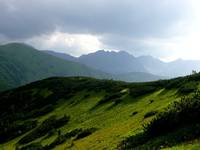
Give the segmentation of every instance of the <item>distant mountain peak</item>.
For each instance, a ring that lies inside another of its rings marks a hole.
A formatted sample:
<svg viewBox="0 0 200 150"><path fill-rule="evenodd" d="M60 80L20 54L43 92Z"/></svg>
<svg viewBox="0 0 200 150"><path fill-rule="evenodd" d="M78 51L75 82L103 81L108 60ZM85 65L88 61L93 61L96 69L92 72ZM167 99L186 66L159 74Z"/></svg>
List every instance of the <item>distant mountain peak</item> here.
<svg viewBox="0 0 200 150"><path fill-rule="evenodd" d="M115 56L119 55L124 56L128 56L135 57L133 55L125 51L120 51L122 50L119 51L115 50L117 51L113 50L107 50L101 49L103 50L99 50L95 52L87 54L82 55L79 57L90 55L117 55Z"/></svg>
<svg viewBox="0 0 200 150"><path fill-rule="evenodd" d="M132 55L126 51L120 50L121 51L117 51L117 53L123 54L127 54Z"/></svg>
<svg viewBox="0 0 200 150"><path fill-rule="evenodd" d="M95 68L95 69L110 73L114 73L115 74L120 73L139 72L146 72L146 71L142 65L136 61L135 57L127 52L125 51L110 51L101 50L85 55L83 55L78 58L81 63L85 64L90 67Z"/></svg>

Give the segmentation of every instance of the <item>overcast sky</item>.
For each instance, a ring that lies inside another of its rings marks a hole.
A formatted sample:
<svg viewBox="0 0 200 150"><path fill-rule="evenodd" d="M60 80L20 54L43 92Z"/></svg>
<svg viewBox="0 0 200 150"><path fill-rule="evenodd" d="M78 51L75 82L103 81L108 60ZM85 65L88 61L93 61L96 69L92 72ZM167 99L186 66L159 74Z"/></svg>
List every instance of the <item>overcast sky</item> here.
<svg viewBox="0 0 200 150"><path fill-rule="evenodd" d="M27 43L39 49L48 49L71 54L75 56L96 51L100 49L111 50L124 50L136 56L143 55L151 55L169 61L177 58L190 59L200 59L200 0L0 0L0 43L5 43L14 41Z"/></svg>

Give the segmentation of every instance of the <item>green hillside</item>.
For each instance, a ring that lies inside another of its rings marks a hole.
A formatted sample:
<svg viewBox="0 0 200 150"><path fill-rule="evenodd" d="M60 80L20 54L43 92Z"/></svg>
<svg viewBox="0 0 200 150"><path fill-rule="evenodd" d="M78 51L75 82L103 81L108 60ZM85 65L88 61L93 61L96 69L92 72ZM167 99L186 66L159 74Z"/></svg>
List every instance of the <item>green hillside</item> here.
<svg viewBox="0 0 200 150"><path fill-rule="evenodd" d="M11 43L13 44L1 45L0 48L0 91L8 89L22 85L26 83L32 82L37 80L42 79L53 76L88 76L95 77L99 78L108 77L108 75L104 73L91 69L85 66L78 63L68 61L60 59L51 55L47 54L37 50L30 46L24 44L16 43Z"/></svg>
<svg viewBox="0 0 200 150"><path fill-rule="evenodd" d="M66 150L64 149L78 150L129 149L182 149L200 149L200 143L199 139L200 135L200 95L198 91L200 80L200 74L197 74L189 76L175 79L144 83L127 83L108 80L99 80L91 78L82 77L50 78L35 82L0 94L0 149L7 150L29 150L46 150L50 149L57 150Z"/></svg>

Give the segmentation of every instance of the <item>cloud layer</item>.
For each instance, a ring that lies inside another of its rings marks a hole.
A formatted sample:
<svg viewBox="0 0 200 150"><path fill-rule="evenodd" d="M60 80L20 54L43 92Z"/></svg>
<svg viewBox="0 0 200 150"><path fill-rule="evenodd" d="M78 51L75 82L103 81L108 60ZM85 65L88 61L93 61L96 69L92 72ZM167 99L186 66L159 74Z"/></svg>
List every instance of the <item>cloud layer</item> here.
<svg viewBox="0 0 200 150"><path fill-rule="evenodd" d="M188 0L137 0L122 0L124 1L113 0L62 0L0 0L0 38L1 42L8 41L23 41L44 49L64 49L73 54L76 55L100 48L127 50L133 53L144 54L149 48L149 53L160 55L157 49L159 46L152 45L151 41L159 41L162 39L169 39L172 37L182 35L183 31L189 20L192 7L187 4L192 2ZM52 40L53 38L57 38L57 40Z"/></svg>

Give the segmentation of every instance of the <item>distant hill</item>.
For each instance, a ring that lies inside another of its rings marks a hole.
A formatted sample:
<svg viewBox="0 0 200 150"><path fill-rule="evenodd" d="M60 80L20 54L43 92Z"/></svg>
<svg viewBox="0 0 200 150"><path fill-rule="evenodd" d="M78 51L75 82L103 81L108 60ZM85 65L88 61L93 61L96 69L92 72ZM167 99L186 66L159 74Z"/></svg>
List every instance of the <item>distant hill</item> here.
<svg viewBox="0 0 200 150"><path fill-rule="evenodd" d="M177 60L167 63L166 72L165 74L167 74L167 71L169 75L174 76L182 76L187 74L191 74L192 72L192 70L194 70L198 72L200 71L200 60L187 60L177 59Z"/></svg>
<svg viewBox="0 0 200 150"><path fill-rule="evenodd" d="M107 51L101 50L94 53L86 54L88 55L83 55L78 58L72 56L68 57L70 56L68 54L58 53L57 52L51 53L51 55L68 60L70 60L77 61L90 67L114 74L124 74L136 72L149 73L154 75L167 77L169 78L187 75L191 74L192 70L200 71L200 60L186 60L178 59L174 61L170 62L164 62L158 59L151 56L145 56L135 57L128 53L124 51L115 52L113 51L109 52Z"/></svg>
<svg viewBox="0 0 200 150"><path fill-rule="evenodd" d="M144 67L140 62L138 62L136 58L128 53L123 51L116 52L110 51L112 52L101 50L94 53L91 53L87 55L83 55L78 58L79 62L80 62L93 68L106 72L114 74L118 74L136 72L147 72Z"/></svg>
<svg viewBox="0 0 200 150"><path fill-rule="evenodd" d="M151 56L139 56L141 57L137 57L137 61L141 63L149 73L155 74L158 75L163 75L168 76L164 73L166 72L165 69L167 67L167 63L164 62L158 59Z"/></svg>
<svg viewBox="0 0 200 150"><path fill-rule="evenodd" d="M30 46L24 44L16 43L11 43L13 44L1 45L0 48L0 90L3 90L15 87L31 82L49 77L54 76L87 76L99 78L112 78L107 74L90 68L82 64L75 62L64 60L37 50L34 48Z"/></svg>
<svg viewBox="0 0 200 150"><path fill-rule="evenodd" d="M152 74L154 73L148 73L151 71L147 70L150 68L147 68L143 69L143 62L148 61L147 57L143 56L145 60L143 61L142 62L142 57L135 57L124 51L116 52L112 51L112 52L101 50L94 53L91 53L87 55L83 55L79 57L74 57L68 54L51 51L44 51L49 54L65 60L68 60L81 63L95 69L101 70L110 74L114 80L119 80L129 82L140 82L153 81L161 79L165 79L169 77L163 75L163 76ZM157 61L164 63L157 59L155 59L155 62L151 65L156 65ZM153 60L153 58L149 56L150 58L148 63L149 65L152 58Z"/></svg>
<svg viewBox="0 0 200 150"><path fill-rule="evenodd" d="M128 73L113 75L114 77L114 79L128 82L141 82L154 81L162 79L166 79L169 77L164 76L160 76L149 73L141 72L130 72L132 73Z"/></svg>
<svg viewBox="0 0 200 150"><path fill-rule="evenodd" d="M170 62L164 62L151 56L142 56L137 58L140 63L144 65L146 70L151 73L153 74L162 75L160 76L176 77L181 76L188 75L192 73L192 70L199 71L200 71L200 60L186 60L178 59L174 61Z"/></svg>
<svg viewBox="0 0 200 150"><path fill-rule="evenodd" d="M137 60L135 57L124 51L114 52L115 51L108 52L110 51L99 50L99 51L78 57L74 57L70 55L62 53L45 51L47 53L60 58L67 60L72 60L86 65L93 68L112 74L118 74L138 72L147 72L147 71L141 63L137 61Z"/></svg>
<svg viewBox="0 0 200 150"><path fill-rule="evenodd" d="M120 80L130 82L138 82L158 80L159 79L163 79L164 77L151 74L147 72L129 72L132 70L140 70L140 64L136 65L135 61L130 59L134 59L134 57L124 52L118 52L120 53L112 52L106 52L102 51L96 52L99 54L93 54L86 56L82 56L79 58L74 57L63 53L59 53L51 51L40 51L28 45L19 43L9 43L11 44L1 45L0 48L0 91L23 85L27 83L53 76L82 76L93 77L101 79L107 79ZM98 60L93 64L93 59ZM89 62L94 65L92 66L88 64ZM103 58L107 58L106 62ZM97 64L98 67L93 67ZM90 55L95 55L94 57Z"/></svg>

